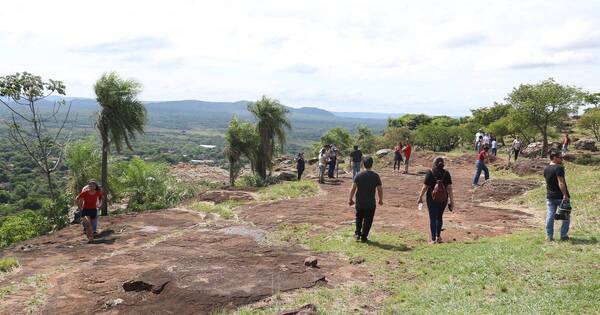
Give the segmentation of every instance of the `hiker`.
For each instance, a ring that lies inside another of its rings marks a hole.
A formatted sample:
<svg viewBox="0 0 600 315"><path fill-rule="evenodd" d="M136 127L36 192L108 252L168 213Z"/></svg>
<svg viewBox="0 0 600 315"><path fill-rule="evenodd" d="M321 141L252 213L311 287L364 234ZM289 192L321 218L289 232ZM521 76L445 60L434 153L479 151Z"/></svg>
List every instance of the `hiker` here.
<svg viewBox="0 0 600 315"><path fill-rule="evenodd" d="M512 143L512 149L514 156L515 163L517 161L519 154L520 151L522 146L522 142L517 138L516 136Z"/></svg>
<svg viewBox="0 0 600 315"><path fill-rule="evenodd" d="M568 148L571 143L571 140L568 134L569 133L565 133L562 142L562 153L565 154L568 152Z"/></svg>
<svg viewBox="0 0 600 315"><path fill-rule="evenodd" d="M356 176L360 171L361 167L361 163L363 159L363 155L361 151L356 144L353 146L353 150L350 155L350 156L352 163L352 179L354 180Z"/></svg>
<svg viewBox="0 0 600 315"><path fill-rule="evenodd" d="M405 159L404 160L404 165L405 167L404 174L408 174L409 162L411 155L412 151L412 147L409 141L406 145L402 150L402 151L404 154Z"/></svg>
<svg viewBox="0 0 600 315"><path fill-rule="evenodd" d="M446 205L451 212L454 208L454 200L452 186L452 181L450 173L444 169L444 160L442 156L434 158L432 169L428 171L425 177L423 185L417 201L420 209L423 203L423 195L426 194L426 198L429 215L431 238L428 244L442 243L441 233L443 225L443 215Z"/></svg>
<svg viewBox="0 0 600 315"><path fill-rule="evenodd" d="M394 173L397 169L398 173L400 170L400 164L402 161L402 151L403 147L401 142L398 142L394 149L394 167L393 171Z"/></svg>
<svg viewBox="0 0 600 315"><path fill-rule="evenodd" d="M327 162L326 152L327 146L324 146L320 151L319 155L318 159L319 157L319 183L324 183L324 179L325 169Z"/></svg>
<svg viewBox="0 0 600 315"><path fill-rule="evenodd" d="M337 165L337 151L336 147L332 144L329 151L328 158L329 163L328 176L330 178L334 178L335 170L335 169Z"/></svg>
<svg viewBox="0 0 600 315"><path fill-rule="evenodd" d="M481 148L482 149L484 144L483 143L483 136L479 136L479 138L476 144L476 150L477 152L481 152Z"/></svg>
<svg viewBox="0 0 600 315"><path fill-rule="evenodd" d="M305 164L304 153L302 152L300 152L297 157L297 167L296 165L298 176L298 181L300 181L303 173L305 169Z"/></svg>
<svg viewBox="0 0 600 315"><path fill-rule="evenodd" d="M476 167L476 173L473 179L473 186L477 186L482 171L484 172L484 176L485 180L489 180L489 171L485 163L488 158L489 147L485 145L484 144L482 152L481 150L477 156Z"/></svg>
<svg viewBox="0 0 600 315"><path fill-rule="evenodd" d="M491 144L492 155L497 156L497 141L495 137L492 137Z"/></svg>
<svg viewBox="0 0 600 315"><path fill-rule="evenodd" d="M570 196L565 177L565 167L562 165L563 161L562 153L554 151L548 155L551 161L549 165L544 168L544 176L546 181L547 201L546 237L547 241L553 241L555 213L562 202L569 203L570 201ZM560 240L569 240L568 234L570 223L570 218L568 218L564 220L563 219L560 231Z"/></svg>
<svg viewBox="0 0 600 315"><path fill-rule="evenodd" d="M87 235L86 226L85 220L81 220L82 215L81 213L83 209L78 205L78 209L81 225L82 223L83 229L83 233ZM92 223L92 230L94 235L98 234L97 233L97 229L99 218L97 215L96 218L92 220L91 225ZM88 184L87 183L82 189L80 193L82 192L86 192L93 188ZM100 201L96 204L96 208L98 208L102 205ZM101 191L101 187L99 185L97 190Z"/></svg>
<svg viewBox="0 0 600 315"><path fill-rule="evenodd" d="M479 140L483 135L483 130L481 129L479 129L477 133L476 131L475 138L473 144L476 151L477 152L481 151L479 149L480 147L478 146Z"/></svg>
<svg viewBox="0 0 600 315"><path fill-rule="evenodd" d="M350 206L355 205L356 213L356 224L355 237L357 241L359 240L364 243L368 241L368 237L372 224L376 208L375 197L375 192L377 189L378 199L379 199L378 204L383 206L383 196L382 183L379 175L371 170L373 165L373 157L366 157L364 160L364 166L366 170L360 173L354 178L352 187L350 192L349 201ZM356 203L353 201L356 194Z"/></svg>
<svg viewBox="0 0 600 315"><path fill-rule="evenodd" d="M483 145L490 146L491 146L491 139L490 135L486 133L487 134L484 134L482 138L483 144Z"/></svg>
<svg viewBox="0 0 600 315"><path fill-rule="evenodd" d="M78 205L82 210L82 217L86 227L86 234L88 239L88 243L92 243L94 238L93 231L92 222L96 219L97 215L97 204L102 202L103 198L103 192L99 188L98 184L95 180L91 179L88 183L89 189L85 191L80 192L76 199Z"/></svg>

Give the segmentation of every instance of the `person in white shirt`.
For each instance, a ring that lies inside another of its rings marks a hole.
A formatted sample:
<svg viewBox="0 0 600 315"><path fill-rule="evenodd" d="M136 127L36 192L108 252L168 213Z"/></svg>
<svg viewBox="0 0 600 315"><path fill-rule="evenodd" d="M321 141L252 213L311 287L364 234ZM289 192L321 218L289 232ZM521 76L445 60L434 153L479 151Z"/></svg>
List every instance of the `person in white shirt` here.
<svg viewBox="0 0 600 315"><path fill-rule="evenodd" d="M324 178L325 170L327 162L327 147L325 146L320 150L319 155L319 183L324 183Z"/></svg>
<svg viewBox="0 0 600 315"><path fill-rule="evenodd" d="M484 145L487 145L489 147L491 144L491 138L489 134L484 134L483 137L483 141Z"/></svg>
<svg viewBox="0 0 600 315"><path fill-rule="evenodd" d="M497 140L494 138L493 137L491 144L492 153L495 157L497 154Z"/></svg>
<svg viewBox="0 0 600 315"><path fill-rule="evenodd" d="M474 147L477 152L479 152L479 148L480 149L478 145L480 138L481 137L483 136L483 132L482 129L479 129L477 133L475 135L474 143Z"/></svg>
<svg viewBox="0 0 600 315"><path fill-rule="evenodd" d="M513 141L512 146L514 157L515 162L518 158L519 153L521 149L522 143L518 138L517 136Z"/></svg>

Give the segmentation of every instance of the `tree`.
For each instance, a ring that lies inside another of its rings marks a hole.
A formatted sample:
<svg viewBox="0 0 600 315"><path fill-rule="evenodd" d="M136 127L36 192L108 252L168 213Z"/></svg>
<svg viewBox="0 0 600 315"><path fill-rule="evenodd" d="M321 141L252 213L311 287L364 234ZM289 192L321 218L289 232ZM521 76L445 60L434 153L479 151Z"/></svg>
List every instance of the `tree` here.
<svg viewBox="0 0 600 315"><path fill-rule="evenodd" d="M432 117L422 114L406 114L398 118L388 118L388 127L406 127L411 130L415 130L419 126L428 124L432 121Z"/></svg>
<svg viewBox="0 0 600 315"><path fill-rule="evenodd" d="M592 131L596 140L600 142L600 108L590 108L585 111L583 116L579 119L578 123L581 128L587 129Z"/></svg>
<svg viewBox="0 0 600 315"><path fill-rule="evenodd" d="M590 105L594 107L592 108L600 108L600 93L589 93L585 95L585 102Z"/></svg>
<svg viewBox="0 0 600 315"><path fill-rule="evenodd" d="M503 145L505 145L504 138L504 137L509 135L510 134L508 117L504 117L489 124L487 128L487 131L497 137Z"/></svg>
<svg viewBox="0 0 600 315"><path fill-rule="evenodd" d="M267 175L267 170L270 170L272 166L272 159L275 152L277 140L282 150L286 140L286 129L291 130L291 124L287 116L289 111L277 100L262 96L262 98L256 102L252 103L248 105L248 111L253 114L257 121L256 128L260 141L255 166L255 170L262 179L266 179Z"/></svg>
<svg viewBox="0 0 600 315"><path fill-rule="evenodd" d="M120 153L124 142L131 151L133 149L131 143L135 138L137 134L143 134L145 124L147 120L147 112L143 103L137 99L138 96L141 91L141 84L134 80L120 78L116 72L104 73L101 78L95 83L94 88L98 104L101 106L101 110L97 118L96 125L99 131L102 143L101 180L104 190L108 192L108 156L112 144L115 148ZM101 209L102 215L107 215L107 203L103 202Z"/></svg>
<svg viewBox="0 0 600 315"><path fill-rule="evenodd" d="M334 127L321 136L320 141L320 147L326 144L334 144L338 151L344 155L349 154L352 147L352 141L353 143L352 137L350 133L347 129L340 127Z"/></svg>
<svg viewBox="0 0 600 315"><path fill-rule="evenodd" d="M375 137L372 130L362 123L357 126L357 131L355 135L355 139L354 140L356 145L358 145L361 150L367 153L372 153L375 148Z"/></svg>
<svg viewBox="0 0 600 315"><path fill-rule="evenodd" d="M487 126L503 118L508 116L512 108L511 104L504 104L495 102L491 107L484 107L476 109L471 109L472 115L472 120L478 124L482 126Z"/></svg>
<svg viewBox="0 0 600 315"><path fill-rule="evenodd" d="M61 81L51 80L45 81L39 76L24 72L0 77L0 102L9 109L11 119L8 124L9 130L9 138L14 145L21 147L26 154L34 161L36 167L45 175L50 196L54 200L57 196L56 189L52 175L59 167L63 160L65 146L69 139L69 135L65 133L64 129L69 118L70 104L66 107L66 114L61 117L60 112L66 103L63 99L52 104L42 104L51 94L65 95L65 86Z"/></svg>
<svg viewBox="0 0 600 315"><path fill-rule="evenodd" d="M406 127L387 127L384 132L382 136L377 139L377 144L378 148L393 148L399 141L405 144L408 142L412 142L414 137L413 133Z"/></svg>
<svg viewBox="0 0 600 315"><path fill-rule="evenodd" d="M225 134L225 139L227 143L224 152L224 154L229 163L229 173L230 185L234 187L235 180L238 176L241 169L241 156L245 156L250 162L252 169L254 172L258 154L258 148L260 144L260 140L255 127L253 124L246 122L241 122L234 116L231 120L228 128Z"/></svg>
<svg viewBox="0 0 600 315"><path fill-rule="evenodd" d="M578 108L583 102L584 95L580 89L575 87L562 85L550 78L537 84L523 84L516 88L507 96L506 100L515 109L514 114L510 116L516 123L523 126L532 125L542 134L543 147L542 151L545 155L548 151L548 139L549 127L558 125L561 121L569 118L569 114L576 112Z"/></svg>
<svg viewBox="0 0 600 315"><path fill-rule="evenodd" d="M428 148L434 151L449 151L453 149L461 142L462 136L461 127L456 126L447 127L433 124L431 125L423 125L418 127L415 133L415 144Z"/></svg>

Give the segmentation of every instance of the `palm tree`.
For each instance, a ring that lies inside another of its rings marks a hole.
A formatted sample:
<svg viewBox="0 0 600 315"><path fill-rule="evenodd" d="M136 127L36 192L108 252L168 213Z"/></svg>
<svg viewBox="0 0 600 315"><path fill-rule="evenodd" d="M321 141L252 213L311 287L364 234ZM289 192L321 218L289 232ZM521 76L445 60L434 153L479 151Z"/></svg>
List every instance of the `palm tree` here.
<svg viewBox="0 0 600 315"><path fill-rule="evenodd" d="M113 145L120 153L124 142L131 151L132 149L131 140L135 140L136 134L143 134L145 125L147 118L147 112L143 103L136 98L141 90L141 84L134 80L120 78L116 72L104 73L101 78L95 83L94 88L97 101L101 108L96 124L100 134L102 142L101 181L103 186L103 191L108 192L108 157L110 146ZM107 215L107 203L103 202L101 209L102 216Z"/></svg>
<svg viewBox="0 0 600 315"><path fill-rule="evenodd" d="M258 175L265 179L267 175L267 169L271 169L275 146L275 139L277 139L282 149L286 141L285 129L291 129L291 124L287 116L288 110L277 100L262 96L262 98L256 102L248 105L248 111L254 115L257 121L257 130L260 140L258 155L255 167Z"/></svg>

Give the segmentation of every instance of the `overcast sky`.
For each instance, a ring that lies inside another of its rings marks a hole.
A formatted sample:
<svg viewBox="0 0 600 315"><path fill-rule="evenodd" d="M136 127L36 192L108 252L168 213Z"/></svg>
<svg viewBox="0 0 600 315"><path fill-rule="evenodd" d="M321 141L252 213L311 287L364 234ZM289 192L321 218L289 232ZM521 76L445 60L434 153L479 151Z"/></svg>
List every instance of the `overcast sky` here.
<svg viewBox="0 0 600 315"><path fill-rule="evenodd" d="M488 105L504 99L514 86L554 77L557 81L600 92L600 1L573 0L543 1L282 1L193 1L189 0L149 1L19 1L2 1L0 13L0 75L25 71L66 82L69 96L93 97L92 83L105 71L116 70L123 76L137 79L144 84L142 100L195 99L213 101L255 100L263 94L280 99L284 104L295 107L314 106L336 111L405 112L458 115L469 113L469 109Z"/></svg>

